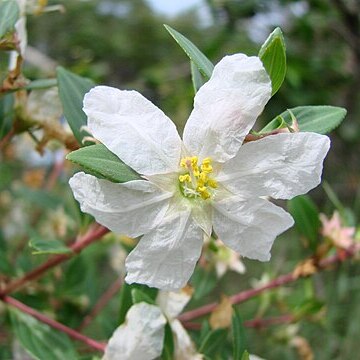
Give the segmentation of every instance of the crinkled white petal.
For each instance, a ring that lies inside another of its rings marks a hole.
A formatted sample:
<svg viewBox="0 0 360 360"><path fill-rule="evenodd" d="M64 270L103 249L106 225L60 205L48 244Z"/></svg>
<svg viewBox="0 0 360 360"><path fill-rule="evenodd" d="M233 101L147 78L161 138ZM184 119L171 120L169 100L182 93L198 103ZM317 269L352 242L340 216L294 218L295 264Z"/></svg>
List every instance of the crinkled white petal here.
<svg viewBox="0 0 360 360"><path fill-rule="evenodd" d="M173 123L163 112L139 93L135 91L127 91L105 86L97 86L84 96L84 110L88 117L88 126L94 137L101 141L111 151L132 168L141 174L150 175L176 171L179 165L181 149L181 140Z"/></svg>
<svg viewBox="0 0 360 360"><path fill-rule="evenodd" d="M162 351L164 336L164 329L166 322L165 318L158 307L142 302L132 306L128 312L124 324L118 327L109 341L104 354L103 360L151 360L159 357Z"/></svg>
<svg viewBox="0 0 360 360"><path fill-rule="evenodd" d="M132 237L136 237L148 232L159 224L164 215L167 211L172 194L164 192L148 181L142 180L136 180L121 184L117 183L113 183L107 180L99 179L91 175L80 172L72 177L69 182L76 200L80 203L80 207L83 212L88 213L95 217L96 221L105 226L116 233L125 234Z"/></svg>
<svg viewBox="0 0 360 360"><path fill-rule="evenodd" d="M165 290L177 290L184 287L192 274L197 261L200 256L203 240L203 233L190 216L190 209L188 210L168 213L162 220L160 225L147 234L143 236L136 248L128 255L126 262L126 268L128 273L125 281L129 283L139 283Z"/></svg>
<svg viewBox="0 0 360 360"><path fill-rule="evenodd" d="M173 319L179 315L185 307L190 300L192 295L192 290L186 287L177 292L165 291L160 291L157 297L156 302L159 306L168 319Z"/></svg>
<svg viewBox="0 0 360 360"><path fill-rule="evenodd" d="M271 95L271 81L258 57L248 57L242 53L225 57L216 65L209 81L203 85L197 93L194 100L194 108L186 124L183 137L185 146L190 155L195 155L201 158L210 157L215 161L224 162L235 156L239 149L246 135L252 127Z"/></svg>
<svg viewBox="0 0 360 360"><path fill-rule="evenodd" d="M324 159L330 147L330 139L326 136L314 133L301 132L297 133L282 133L244 144L235 158L225 163L222 170L217 178L218 182L225 186L231 192L244 198L248 198L256 196L270 196L281 199L289 199L300 194L306 193L320 183Z"/></svg>
<svg viewBox="0 0 360 360"><path fill-rule="evenodd" d="M270 251L275 238L280 234L292 226L294 222L291 216L281 208L273 204L266 200L255 198L244 201L236 197L233 197L214 203L214 229L216 233L226 245L243 256L262 261L268 261L270 258Z"/></svg>
<svg viewBox="0 0 360 360"><path fill-rule="evenodd" d="M174 360L200 360L204 359L203 355L196 352L196 349L190 337L182 325L179 320L174 320L170 322L170 324L174 338Z"/></svg>

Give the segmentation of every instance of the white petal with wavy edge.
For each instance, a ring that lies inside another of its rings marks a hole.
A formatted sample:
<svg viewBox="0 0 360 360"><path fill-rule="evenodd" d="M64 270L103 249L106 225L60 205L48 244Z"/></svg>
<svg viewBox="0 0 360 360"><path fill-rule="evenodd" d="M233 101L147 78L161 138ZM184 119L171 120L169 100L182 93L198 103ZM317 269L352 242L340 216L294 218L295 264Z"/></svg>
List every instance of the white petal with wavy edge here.
<svg viewBox="0 0 360 360"><path fill-rule="evenodd" d="M88 117L88 126L94 137L101 141L111 151L115 154L129 166L141 174L150 175L177 171L179 165L181 149L181 141L174 124L162 111L139 93L135 91L127 91L105 86L97 86L84 96L84 111Z"/></svg>
<svg viewBox="0 0 360 360"><path fill-rule="evenodd" d="M245 137L253 125L271 96L271 81L258 57L248 57L242 53L225 57L216 65L209 81L203 85L197 93L194 100L194 108L185 126L183 139L185 146L190 155L196 155L201 158L210 157L215 161L222 162L229 160L236 155Z"/></svg>
<svg viewBox="0 0 360 360"><path fill-rule="evenodd" d="M300 194L306 193L320 183L324 159L330 147L330 139L326 136L314 133L302 132L298 133L284 133L268 136L262 139L244 144L241 148L237 156L226 163L217 178L218 182L225 186L229 191L244 198L250 198L256 196L271 196L278 199L289 199Z"/></svg>
<svg viewBox="0 0 360 360"><path fill-rule="evenodd" d="M69 182L75 198L80 204L81 210L94 216L97 222L107 227L112 231L134 237L141 235L148 232L159 224L167 210L172 194L164 192L149 182L144 180L136 180L121 184L117 183L113 183L107 180L99 179L91 175L80 172L72 177Z"/></svg>
<svg viewBox="0 0 360 360"><path fill-rule="evenodd" d="M214 203L214 230L224 244L240 254L242 256L263 261L268 261L271 257L270 252L273 242L277 236L292 226L294 222L291 216L281 208L273 204L266 200L255 198L244 201L236 197L233 197Z"/></svg>
<svg viewBox="0 0 360 360"><path fill-rule="evenodd" d="M109 341L104 354L103 360L151 360L159 357L162 351L164 336L164 331L166 320L158 307L142 302L132 306L128 312L124 324L117 328Z"/></svg>
<svg viewBox="0 0 360 360"><path fill-rule="evenodd" d="M159 306L168 319L173 319L177 317L182 311L190 300L193 292L192 288L186 287L177 292L169 291L160 291L157 296L156 302Z"/></svg>
<svg viewBox="0 0 360 360"><path fill-rule="evenodd" d="M184 287L192 274L197 261L200 256L203 242L203 232L196 224L190 215L191 209L183 211L172 211L164 217L160 225L149 233L144 235L136 247L129 255L126 260L127 278L126 276L125 281L130 284L134 282L143 284L165 290L177 290Z"/></svg>

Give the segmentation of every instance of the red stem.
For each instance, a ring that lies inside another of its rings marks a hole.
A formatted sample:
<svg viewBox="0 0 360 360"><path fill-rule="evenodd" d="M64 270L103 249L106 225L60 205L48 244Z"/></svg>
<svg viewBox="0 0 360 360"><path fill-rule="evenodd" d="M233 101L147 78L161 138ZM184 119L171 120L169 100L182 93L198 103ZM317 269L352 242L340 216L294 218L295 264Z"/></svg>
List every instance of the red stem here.
<svg viewBox="0 0 360 360"><path fill-rule="evenodd" d="M287 274L281 276L271 281L264 285L257 288L243 291L230 297L231 304L238 304L246 301L253 297L254 297L267 290L272 289L296 281L299 277L292 273ZM317 269L320 270L326 269L325 268L330 265L338 262L342 262L356 254L356 252L360 250L360 244L348 250L345 254L338 254L331 256L319 261L317 265ZM218 306L218 302L214 302L186 312L180 315L178 318L181 322L186 322L196 318L201 317L210 313Z"/></svg>
<svg viewBox="0 0 360 360"><path fill-rule="evenodd" d="M6 295L11 293L23 286L27 283L41 276L44 272L67 260L73 256L72 254L61 254L53 257L49 259L44 263L23 276L23 277L11 283L3 289L0 293L0 299ZM110 231L106 228L97 224L90 228L84 235L79 237L69 248L75 253L79 253L86 247L95 241L99 239L104 235Z"/></svg>
<svg viewBox="0 0 360 360"><path fill-rule="evenodd" d="M82 342L96 350L104 352L105 350L106 344L101 343L94 340L56 321L44 315L32 308L28 306L9 296L6 296L2 298L4 302L20 310L21 311L30 315L42 322L52 327L53 328L65 333L70 337L74 339Z"/></svg>
<svg viewBox="0 0 360 360"><path fill-rule="evenodd" d="M273 325L281 324L285 323L289 323L295 320L295 317L291 314L287 314L275 317L262 318L258 318L244 321L243 325L246 327L253 328L261 328ZM202 325L201 323L197 322L184 322L183 324L184 328L191 330L200 330Z"/></svg>
<svg viewBox="0 0 360 360"><path fill-rule="evenodd" d="M99 299L87 316L86 315L83 321L78 328L79 332L80 331L89 325L92 321L100 312L107 304L116 293L118 292L121 287L123 282L122 278L118 278L104 293Z"/></svg>
<svg viewBox="0 0 360 360"><path fill-rule="evenodd" d="M3 138L0 142L0 150L2 150L11 139L14 136L15 132L14 128L12 128Z"/></svg>

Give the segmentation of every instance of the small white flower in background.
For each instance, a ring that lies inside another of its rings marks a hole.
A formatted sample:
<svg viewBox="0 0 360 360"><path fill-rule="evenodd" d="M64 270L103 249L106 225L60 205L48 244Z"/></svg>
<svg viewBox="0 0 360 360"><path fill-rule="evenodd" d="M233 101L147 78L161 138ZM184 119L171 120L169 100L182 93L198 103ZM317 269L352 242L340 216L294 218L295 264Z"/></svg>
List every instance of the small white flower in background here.
<svg viewBox="0 0 360 360"><path fill-rule="evenodd" d="M160 309L156 306L142 302L132 306L128 312L124 324L117 328L109 341L104 354L103 360L153 360L161 355L163 345L166 320Z"/></svg>
<svg viewBox="0 0 360 360"><path fill-rule="evenodd" d="M240 255L231 249L226 247L224 243L218 238L215 242L219 250L215 254L215 267L217 275L220 278L225 274L227 270L231 270L240 274L247 272L245 266L241 260Z"/></svg>
<svg viewBox="0 0 360 360"><path fill-rule="evenodd" d="M320 214L320 218L322 225L321 234L329 239L335 246L339 248L346 249L350 248L354 243L355 227L347 227L343 226L341 218L338 212L336 210L333 215L330 219L324 214Z"/></svg>
<svg viewBox="0 0 360 360"><path fill-rule="evenodd" d="M103 360L149 360L157 358L161 355L163 348L165 326L166 322L165 317L169 323L174 337L174 360L202 360L203 356L197 352L191 339L182 325L176 318L181 312L191 298L192 292L191 288L185 288L178 292L164 292L160 291L156 300L158 306L150 305L146 303L139 303L132 306L128 312L125 322L115 331L107 346Z"/></svg>
<svg viewBox="0 0 360 360"><path fill-rule="evenodd" d="M115 232L133 237L144 236L128 257L126 263L128 283L136 282L167 290L180 289L187 283L199 258L204 238L210 237L212 229L226 245L243 256L268 262L273 241L276 237L293 225L293 218L281 208L262 198L267 195L277 199L288 199L307 192L319 184L322 171L322 164L330 145L328 137L314 133L281 133L243 144L245 138L271 96L271 82L259 58L237 54L225 57L216 65L209 81L200 88L195 97L193 110L185 126L183 140L179 136L173 123L163 112L136 91L124 91L104 86L95 87L84 98L84 110L88 117L88 126L94 136L129 166L142 175L143 179L120 184L114 183L80 172L71 177L70 185L83 211L94 216L97 221Z"/></svg>

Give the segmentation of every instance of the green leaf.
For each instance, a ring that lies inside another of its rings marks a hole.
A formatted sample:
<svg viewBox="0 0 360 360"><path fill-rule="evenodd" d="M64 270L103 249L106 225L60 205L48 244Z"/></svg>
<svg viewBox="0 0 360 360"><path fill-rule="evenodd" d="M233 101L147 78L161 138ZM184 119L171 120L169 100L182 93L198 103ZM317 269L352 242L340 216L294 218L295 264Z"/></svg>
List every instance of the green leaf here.
<svg viewBox="0 0 360 360"><path fill-rule="evenodd" d="M232 323L233 345L233 359L236 360L242 360L242 358L246 348L246 340L245 331L241 317L238 310L234 308L234 312L232 318Z"/></svg>
<svg viewBox="0 0 360 360"><path fill-rule="evenodd" d="M169 26L168 25L164 25L166 29L184 51L187 55L194 63L202 74L208 79L210 78L213 70L214 66L211 62L193 43L180 33Z"/></svg>
<svg viewBox="0 0 360 360"><path fill-rule="evenodd" d="M13 30L16 22L19 18L19 7L16 1L1 1L0 4L0 39L9 32Z"/></svg>
<svg viewBox="0 0 360 360"><path fill-rule="evenodd" d="M51 359L52 360L62 360L66 359L69 360L78 359L78 356L71 342L66 335L52 329L45 324L41 323L34 318L15 309L9 308L12 327L14 334L22 346L34 359L43 360Z"/></svg>
<svg viewBox="0 0 360 360"><path fill-rule="evenodd" d="M44 89L53 87L57 86L58 81L54 78L50 78L48 79L40 79L32 81L24 87L28 90L33 90Z"/></svg>
<svg viewBox="0 0 360 360"><path fill-rule="evenodd" d="M155 301L149 296L141 290L136 288L135 288L131 290L131 296L133 304L138 304L136 303L145 302L154 305L155 303Z"/></svg>
<svg viewBox="0 0 360 360"><path fill-rule="evenodd" d="M199 352L205 355L210 357L211 359L222 350L222 346L224 345L227 335L227 330L225 329L218 329L208 332L207 334L203 340L199 348Z"/></svg>
<svg viewBox="0 0 360 360"><path fill-rule="evenodd" d="M12 123L13 122L14 108L15 99L13 94L5 94L4 96L0 97L0 139L4 137L11 129Z"/></svg>
<svg viewBox="0 0 360 360"><path fill-rule="evenodd" d="M161 359L164 360L170 360L174 359L174 340L172 330L169 324L170 323L166 323L165 328L165 332L163 350L161 355Z"/></svg>
<svg viewBox="0 0 360 360"><path fill-rule="evenodd" d="M98 144L81 148L68 154L65 158L81 166L85 171L98 177L104 178L117 183L121 183L133 180L137 180L141 178L137 173L125 164L115 155L111 152L102 144Z"/></svg>
<svg viewBox="0 0 360 360"><path fill-rule="evenodd" d="M195 64L194 63L193 61L190 61L191 71L192 81L195 94L206 81L205 80Z"/></svg>
<svg viewBox="0 0 360 360"><path fill-rule="evenodd" d="M64 115L68 122L72 130L75 137L81 146L83 145L82 141L86 133L80 130L82 126L87 125L87 119L86 114L82 111L84 95L95 85L91 80L77 75L61 67L57 67L57 78L59 89L59 95L63 107Z"/></svg>
<svg viewBox="0 0 360 360"><path fill-rule="evenodd" d="M306 237L309 241L310 249L315 250L317 246L318 235L321 223L320 223L318 210L315 204L308 195L301 195L303 196L298 196L288 201L288 209L295 221L295 225L300 234Z"/></svg>
<svg viewBox="0 0 360 360"><path fill-rule="evenodd" d="M249 355L248 351L245 350L242 355L241 360L250 360L250 353Z"/></svg>
<svg viewBox="0 0 360 360"><path fill-rule="evenodd" d="M282 84L285 77L286 71L286 56L285 43L282 32L280 28L276 28L269 36L262 46L259 52L259 56L271 80L272 86L272 95L274 95L279 89Z"/></svg>
<svg viewBox="0 0 360 360"><path fill-rule="evenodd" d="M140 284L130 284L124 283L121 289L120 294L120 299L119 320L119 324L122 324L125 320L126 314L129 309L134 303L144 301L149 303L154 304L158 291L157 289L148 287L148 286ZM145 298L148 300L140 300L140 297ZM134 293L134 289L140 290ZM140 292L142 293L140 296ZM136 302L133 301L136 300Z"/></svg>
<svg viewBox="0 0 360 360"><path fill-rule="evenodd" d="M320 134L324 134L328 133L339 125L344 119L347 112L344 108L331 106L299 106L285 111L280 115L288 125L292 124L291 112L294 115L298 123L300 131L309 132L315 132ZM263 132L268 132L277 128L278 121L278 117L276 117L260 131Z"/></svg>
<svg viewBox="0 0 360 360"><path fill-rule="evenodd" d="M215 288L217 281L217 277L216 273L214 269L204 269L198 266L195 270L193 275L191 279L191 283L195 289L193 297L194 301L202 298Z"/></svg>
<svg viewBox="0 0 360 360"><path fill-rule="evenodd" d="M34 254L71 254L72 250L64 245L63 243L57 240L45 240L37 237L33 237L29 242L29 246L35 250L31 253Z"/></svg>

